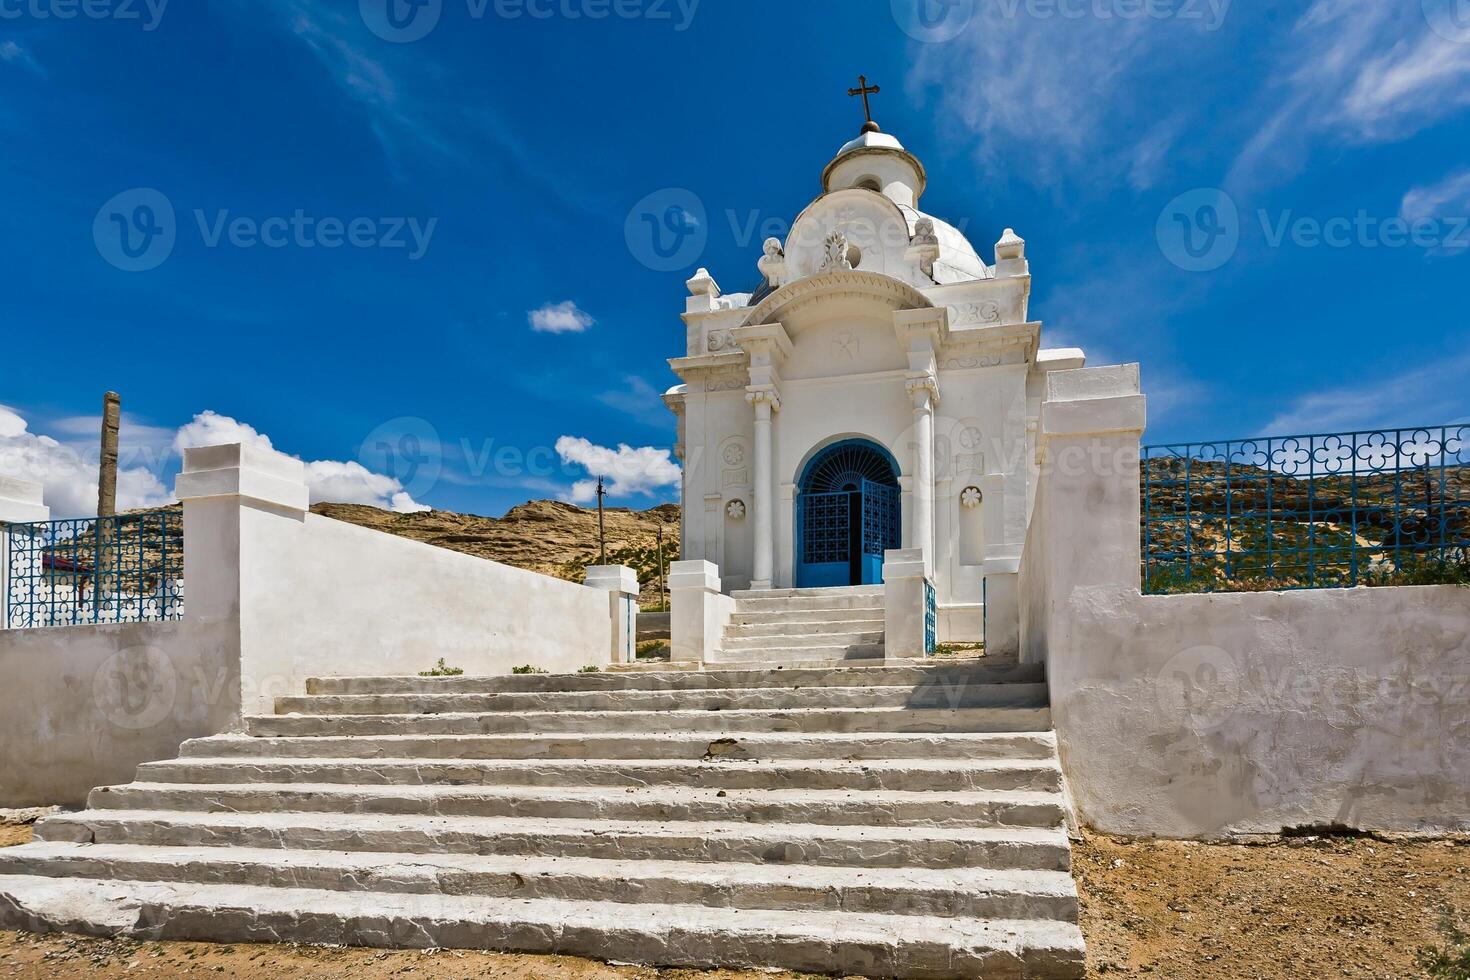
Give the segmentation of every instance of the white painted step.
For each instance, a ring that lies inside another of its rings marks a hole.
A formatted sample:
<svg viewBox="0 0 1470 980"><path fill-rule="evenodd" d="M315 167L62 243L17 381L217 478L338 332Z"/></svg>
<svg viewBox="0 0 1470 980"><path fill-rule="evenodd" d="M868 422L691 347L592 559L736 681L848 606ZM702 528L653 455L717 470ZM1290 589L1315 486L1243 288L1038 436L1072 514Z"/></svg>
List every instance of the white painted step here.
<svg viewBox="0 0 1470 980"><path fill-rule="evenodd" d="M1058 793L997 790L935 793L931 792L822 790L717 790L672 786L653 788L502 786L388 785L371 786L300 783L194 784L135 782L127 785L94 789L87 800L90 809L185 810L268 814L282 810L317 813L379 813L485 817L703 822L729 820L751 823L797 823L833 825L960 827L964 826L1011 826L1056 827L1065 820L1064 801Z"/></svg>
<svg viewBox="0 0 1470 980"><path fill-rule="evenodd" d="M879 634L880 641L886 627L885 620L880 617L870 617L866 613L845 618L822 621L795 620L788 617L782 617L766 623L730 623L725 632L726 640L737 637L755 639L789 636L832 637L859 634Z"/></svg>
<svg viewBox="0 0 1470 980"><path fill-rule="evenodd" d="M782 631L759 635L754 635L736 630L726 630L721 646L722 652L727 653L742 651L760 651L768 649L793 649L873 647L881 647L885 640L885 630L881 629L867 631L827 630L803 633Z"/></svg>
<svg viewBox="0 0 1470 980"><path fill-rule="evenodd" d="M352 759L259 757L249 758L190 758L145 763L137 769L137 780L150 783L325 783L338 785L529 786L687 787L696 789L735 790L795 789L926 792L1012 790L1055 793L1061 790L1061 770L1053 760L1003 759L998 760L912 759L853 762L831 761L706 761L675 759L484 760L403 758Z"/></svg>
<svg viewBox="0 0 1470 980"><path fill-rule="evenodd" d="M722 651L711 659L712 663L722 666L729 662L746 662L756 657L769 664L790 664L794 666L807 666L824 663L837 667L843 666L848 662L882 659L884 654L884 643L865 643L851 646L818 646L790 647L767 644L738 647L729 651Z"/></svg>
<svg viewBox="0 0 1470 980"><path fill-rule="evenodd" d="M723 734L755 732L983 732L1046 731L1051 729L1049 707L1003 707L995 708L929 709L881 708L831 710L825 709L617 712L514 712L420 715L337 715L247 716L246 731L257 736L356 735L456 735L506 733L567 734L573 733L692 732Z"/></svg>
<svg viewBox="0 0 1470 980"><path fill-rule="evenodd" d="M1051 731L1004 733L896 734L862 733L743 733L732 738L686 733L552 735L538 734L263 737L224 735L189 740L181 747L181 758L413 758L433 762L443 760L564 760L587 759L634 760L763 760L846 761L927 759L976 762L991 760L1055 760L1057 742Z"/></svg>
<svg viewBox="0 0 1470 980"><path fill-rule="evenodd" d="M100 844L272 848L424 854L457 853L620 859L897 868L980 868L1070 871L1070 844L1062 827L883 827L792 824L750 824L733 821L648 822L589 819L474 818L412 815L281 812L271 813L93 810L47 817L36 825L36 841Z"/></svg>
<svg viewBox="0 0 1470 980"><path fill-rule="evenodd" d="M1065 872L979 869L897 869L451 854L372 853L307 850L42 843L0 850L0 875L40 875L49 877L380 892L390 894L436 894L632 903L694 904L735 909L793 908L868 913L989 918L1076 919L1078 899L1072 877Z"/></svg>
<svg viewBox="0 0 1470 980"><path fill-rule="evenodd" d="M805 689L774 687L676 691L589 691L548 693L317 695L276 698L277 714L345 715L420 714L468 714L486 712L563 711L689 711L822 709L1034 706L1046 703L1046 685L972 683L963 678L948 678L941 682L914 687L820 687Z"/></svg>
<svg viewBox="0 0 1470 980"><path fill-rule="evenodd" d="M821 611L857 610L882 615L884 608L884 600L882 596L862 595L801 595L779 596L752 595L748 597L736 599L733 615L742 615L758 613L781 613L785 614Z"/></svg>
<svg viewBox="0 0 1470 980"><path fill-rule="evenodd" d="M428 694L471 694L648 690L696 690L726 688L784 687L911 686L960 680L980 683L1041 682L1045 679L1043 664L1004 663L982 659L945 662L931 660L875 661L870 665L809 668L781 668L763 664L746 667L723 666L707 670L655 670L650 664L634 674L596 673L589 674L466 676L434 678L411 676L379 676L312 678L307 681L308 695Z"/></svg>
<svg viewBox="0 0 1470 980"><path fill-rule="evenodd" d="M885 585L875 585L807 588L790 588L755 590L737 590L730 594L738 602L753 600L797 598L876 598L881 601L885 594Z"/></svg>
<svg viewBox="0 0 1470 980"><path fill-rule="evenodd" d="M396 895L390 904L378 893L242 886L125 882L0 876L0 926L130 936L155 940L204 939L221 942L292 942L387 947L485 948L532 953L557 953L672 966L778 968L810 972L934 978L1082 977L1083 943L1076 925L1046 920L984 920L817 911L739 911L690 905L625 905L545 899L527 900L431 895Z"/></svg>

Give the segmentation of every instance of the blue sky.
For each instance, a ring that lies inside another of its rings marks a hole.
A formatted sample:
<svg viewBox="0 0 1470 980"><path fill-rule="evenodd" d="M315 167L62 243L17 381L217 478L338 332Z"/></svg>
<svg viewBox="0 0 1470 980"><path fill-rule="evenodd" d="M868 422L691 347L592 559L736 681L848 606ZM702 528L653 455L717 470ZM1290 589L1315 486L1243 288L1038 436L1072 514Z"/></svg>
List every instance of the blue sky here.
<svg viewBox="0 0 1470 980"><path fill-rule="evenodd" d="M819 190L819 170L862 120L845 91L862 71L882 86L874 116L928 165L926 210L963 226L984 256L1007 225L1025 237L1047 346L1085 346L1093 363L1140 360L1150 401L1150 442L1442 423L1470 416L1470 337L1463 298L1470 275L1470 1L1303 0L1263 5L1221 0L926 0L922 19L915 0L518 0L392 0L298 0L0 0L0 280L3 284L0 457L43 477L57 515L86 512L94 491L94 432L103 390L119 389L125 405L123 504L166 500L183 444L227 437L257 439L310 461L315 496L496 514L529 497L584 496L592 472L611 475L618 504L645 506L675 497L671 420L656 395L674 381L663 361L682 352L683 279L704 264L729 292L753 287L765 222L788 222ZM703 246L685 268L664 271L626 231L639 201L674 190L690 192L705 212Z"/></svg>

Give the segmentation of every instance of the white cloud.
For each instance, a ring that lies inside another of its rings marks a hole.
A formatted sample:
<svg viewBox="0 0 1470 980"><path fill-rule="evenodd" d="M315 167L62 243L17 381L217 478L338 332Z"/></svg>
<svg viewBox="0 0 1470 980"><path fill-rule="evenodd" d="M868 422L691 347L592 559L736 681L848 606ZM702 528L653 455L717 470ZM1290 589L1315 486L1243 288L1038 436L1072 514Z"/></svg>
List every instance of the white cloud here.
<svg viewBox="0 0 1470 980"><path fill-rule="evenodd" d="M97 441L68 443L49 435L32 432L28 422L16 411L0 405L0 473L44 485L44 500L56 519L91 516L96 513L100 448ZM144 454L131 439L130 427L126 418L121 431L117 499L120 511L162 506L172 499L160 478L162 454Z"/></svg>
<svg viewBox="0 0 1470 980"><path fill-rule="evenodd" d="M528 319L533 331L556 334L585 332L597 321L578 307L572 300L559 303L549 303L527 313Z"/></svg>
<svg viewBox="0 0 1470 980"><path fill-rule="evenodd" d="M306 478L312 503L327 502L363 504L405 513L432 509L415 501L397 478L372 472L356 461L319 460L306 462ZM180 454L185 449L206 446L239 443L270 449L274 448L271 439L250 425L212 411L204 411L179 429L173 446Z"/></svg>
<svg viewBox="0 0 1470 980"><path fill-rule="evenodd" d="M253 427L228 416L220 415L210 409L196 415L192 421L178 429L173 444L175 451L181 454L186 449L220 445L243 444L265 449L274 449L271 440Z"/></svg>
<svg viewBox="0 0 1470 980"><path fill-rule="evenodd" d="M622 443L615 449L599 446L583 438L561 436L555 447L564 464L581 465L593 478L602 477L607 481L606 490L611 497L623 497L639 494L650 495L654 489L679 484L682 470L671 458L670 450L651 447L634 448ZM596 500L596 479L579 481L574 484L568 496L573 503L590 503Z"/></svg>
<svg viewBox="0 0 1470 980"><path fill-rule="evenodd" d="M1410 221L1426 219L1446 219L1463 218L1470 214L1470 168L1449 175L1437 183L1414 188L1405 195L1400 208L1401 216Z"/></svg>

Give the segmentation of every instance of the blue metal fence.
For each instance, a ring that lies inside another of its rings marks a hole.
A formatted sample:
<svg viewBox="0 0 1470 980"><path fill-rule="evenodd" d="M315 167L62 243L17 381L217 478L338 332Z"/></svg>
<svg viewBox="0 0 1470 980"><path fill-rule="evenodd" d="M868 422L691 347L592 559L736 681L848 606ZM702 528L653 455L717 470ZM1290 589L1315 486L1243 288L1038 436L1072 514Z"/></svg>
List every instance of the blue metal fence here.
<svg viewBox="0 0 1470 980"><path fill-rule="evenodd" d="M1149 593L1322 588L1429 581L1447 571L1465 575L1470 553L1470 425L1445 426L1261 438L1144 447L1142 463L1144 591Z"/></svg>
<svg viewBox="0 0 1470 980"><path fill-rule="evenodd" d="M926 656L932 656L936 652L937 624L937 612L936 591L932 582L926 578L924 582L925 594L924 626L925 630L924 642L925 646L924 652Z"/></svg>
<svg viewBox="0 0 1470 980"><path fill-rule="evenodd" d="M0 608L10 629L90 624L174 620L183 617L183 552L182 513L177 510L160 510L100 519L61 520L37 523L2 525L6 587Z"/></svg>

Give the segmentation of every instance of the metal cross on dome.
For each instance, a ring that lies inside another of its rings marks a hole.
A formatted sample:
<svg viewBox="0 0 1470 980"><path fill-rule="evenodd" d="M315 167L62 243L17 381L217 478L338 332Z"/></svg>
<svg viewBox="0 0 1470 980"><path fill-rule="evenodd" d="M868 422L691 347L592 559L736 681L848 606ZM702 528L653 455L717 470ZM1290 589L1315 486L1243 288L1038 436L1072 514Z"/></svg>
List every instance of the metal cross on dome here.
<svg viewBox="0 0 1470 980"><path fill-rule="evenodd" d="M865 75L860 74L859 79L860 87L847 89L850 97L862 96L866 120L865 130L871 127L874 131L878 128L872 117L869 102L869 94L879 94L881 90L878 85L869 86Z"/></svg>

